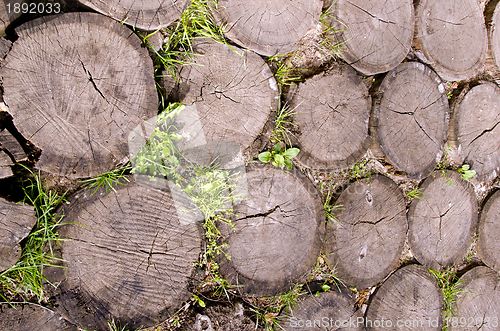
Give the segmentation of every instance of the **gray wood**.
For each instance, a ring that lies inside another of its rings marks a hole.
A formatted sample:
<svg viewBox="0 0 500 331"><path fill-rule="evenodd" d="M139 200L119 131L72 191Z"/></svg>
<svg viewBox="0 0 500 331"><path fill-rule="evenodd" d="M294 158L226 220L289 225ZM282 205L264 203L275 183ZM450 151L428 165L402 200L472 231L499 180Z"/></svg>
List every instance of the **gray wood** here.
<svg viewBox="0 0 500 331"><path fill-rule="evenodd" d="M141 122L154 116L157 112L157 98L153 74L153 65L146 49L142 48L139 39L124 26L102 15L90 13L69 13L53 17L37 19L26 24L17 30L19 37L6 59L1 70L4 89L4 99L14 120L14 124L21 134L43 152L36 165L39 169L53 174L75 178L91 177L112 169L128 155L128 133Z"/></svg>
<svg viewBox="0 0 500 331"><path fill-rule="evenodd" d="M0 303L0 329L8 331L31 331L35 330L40 331L75 331L79 330L76 326L72 325L53 311L47 308L32 304L19 305L15 304L13 308L9 305L5 303Z"/></svg>
<svg viewBox="0 0 500 331"><path fill-rule="evenodd" d="M234 222L234 229L229 228L224 231L224 242L228 244L227 252L231 259L221 259L221 273L243 293L253 295L272 295L287 291L295 283L302 281L315 264L320 251L323 228L323 212L319 195L310 181L302 175L297 174L271 167L253 167L247 172L248 194L243 200L234 206L235 217Z"/></svg>
<svg viewBox="0 0 500 331"><path fill-rule="evenodd" d="M437 269L459 264L465 256L472 241L472 237L475 232L478 219L478 206L472 185L462 179L456 171L441 171L434 173L421 184L422 199L413 200L410 206L408 214L409 228L409 241L411 249L416 259L423 265Z"/></svg>
<svg viewBox="0 0 500 331"><path fill-rule="evenodd" d="M396 330L400 331L407 330L441 330L442 326L442 321L441 310L443 298L434 278L425 268L417 265L409 265L398 270L385 281L382 285L375 293L370 303L366 314L367 324L367 330ZM377 327L377 320L380 324L381 320L393 322L392 327ZM409 327L404 325L396 327L397 323L406 323L416 323Z"/></svg>
<svg viewBox="0 0 500 331"><path fill-rule="evenodd" d="M27 156L21 145L13 135L7 130L2 130L4 131L0 131L0 150L4 150L8 154L17 162L23 161L27 159Z"/></svg>
<svg viewBox="0 0 500 331"><path fill-rule="evenodd" d="M469 79L480 72L485 62L488 48L488 38L482 8L477 0L420 0L417 8L416 29L416 38L417 46L422 52L428 62L443 79L451 81Z"/></svg>
<svg viewBox="0 0 500 331"><path fill-rule="evenodd" d="M410 51L413 38L414 24L414 9L412 0L374 0L370 1L358 0L338 0L333 2L332 13L332 24L339 32L338 37L343 46L341 56L345 61L353 66L357 70L366 75L371 75L391 70L401 63Z"/></svg>
<svg viewBox="0 0 500 331"><path fill-rule="evenodd" d="M282 0L271 1L267 0L256 0L252 1L240 0L220 0L214 13L220 24L224 26L226 37L241 46L252 50L261 55L269 56L291 52L296 49L299 41L318 24L323 4L322 0L298 0L294 1Z"/></svg>
<svg viewBox="0 0 500 331"><path fill-rule="evenodd" d="M62 256L65 268L58 298L61 312L67 319L82 327L93 329L106 329L106 322L113 318L122 324L132 328L151 326L164 320L168 314L179 308L182 302L190 298L188 287L201 251L202 240L199 219L191 218L191 214L184 212L183 208L193 209L192 205L173 199L171 191L162 191L135 183L131 179L130 183L106 194L99 193L83 192L72 199L71 203L64 211L65 219L72 222L62 228L61 233L65 239L62 245Z"/></svg>
<svg viewBox="0 0 500 331"><path fill-rule="evenodd" d="M34 210L32 206L17 204L8 201L0 197L0 272L7 269L16 263L21 256L21 251L20 242L28 236L36 222Z"/></svg>
<svg viewBox="0 0 500 331"><path fill-rule="evenodd" d="M375 119L377 123L377 136L382 149L388 159L397 170L404 171L411 177L419 179L425 177L432 171L443 152L443 147L446 140L449 118L449 108L444 86L440 79L431 69L420 63L414 62L408 62L400 65L385 77L379 89L380 99L375 109Z"/></svg>
<svg viewBox="0 0 500 331"><path fill-rule="evenodd" d="M494 12L491 25L490 40L491 47L497 68L500 70L500 4L498 3L497 2L496 8Z"/></svg>
<svg viewBox="0 0 500 331"><path fill-rule="evenodd" d="M5 31L14 20L21 16L21 13L17 13L13 10L16 3L20 5L29 2L26 0L2 0L0 3L0 36L5 36ZM10 9L10 12L8 6L10 4Z"/></svg>
<svg viewBox="0 0 500 331"><path fill-rule="evenodd" d="M297 159L307 167L317 169L334 169L351 167L366 151L369 143L368 125L371 107L371 98L368 92L368 88L354 70L345 65L340 65L327 73L316 76L299 85L297 89L289 99L289 107L295 111L294 121L300 133L296 137L298 146L302 150Z"/></svg>
<svg viewBox="0 0 500 331"><path fill-rule="evenodd" d="M14 164L12 160L8 154L4 151L0 149L0 179L1 179L7 178L13 176L13 173L11 168Z"/></svg>
<svg viewBox="0 0 500 331"><path fill-rule="evenodd" d="M500 273L500 240L497 238L500 238L500 191L496 191L488 200L482 210L478 236L478 253L484 263L493 269Z"/></svg>
<svg viewBox="0 0 500 331"><path fill-rule="evenodd" d="M331 265L335 266L336 275L348 285L361 289L375 285L380 282L391 272L397 268L406 238L408 226L406 215L406 207L403 194L396 184L386 177L378 175L372 178L352 183L341 195L335 204L342 206L336 221L328 223L326 238L326 250Z"/></svg>

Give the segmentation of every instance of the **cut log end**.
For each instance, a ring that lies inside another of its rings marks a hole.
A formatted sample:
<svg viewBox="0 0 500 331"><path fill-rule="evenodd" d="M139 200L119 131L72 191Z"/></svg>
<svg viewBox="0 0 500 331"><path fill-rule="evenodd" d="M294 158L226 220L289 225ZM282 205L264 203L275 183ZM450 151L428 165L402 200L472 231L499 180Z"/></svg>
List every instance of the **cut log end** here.
<svg viewBox="0 0 500 331"><path fill-rule="evenodd" d="M0 330L17 331L37 330L40 331L76 331L79 329L65 320L56 313L49 309L44 307L32 304L20 305L15 305L12 307L8 304L1 303L0 306L0 314L2 318L0 320Z"/></svg>
<svg viewBox="0 0 500 331"><path fill-rule="evenodd" d="M500 70L500 3L497 3L495 11L494 11L491 28L491 35L490 39L491 43L491 47L497 68Z"/></svg>
<svg viewBox="0 0 500 331"><path fill-rule="evenodd" d="M487 201L482 211L479 229L478 250L479 255L484 263L493 269L500 273L500 243L498 239L500 236L500 191L496 191Z"/></svg>

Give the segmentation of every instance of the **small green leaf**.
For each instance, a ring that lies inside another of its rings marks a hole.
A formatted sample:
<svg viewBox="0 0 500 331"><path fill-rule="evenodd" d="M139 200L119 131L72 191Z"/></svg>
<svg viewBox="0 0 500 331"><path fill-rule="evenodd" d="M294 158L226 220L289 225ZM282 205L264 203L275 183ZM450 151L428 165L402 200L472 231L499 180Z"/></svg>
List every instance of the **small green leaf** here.
<svg viewBox="0 0 500 331"><path fill-rule="evenodd" d="M268 163L272 160L272 156L271 152L267 151L265 152L263 152L258 155L258 159L263 163Z"/></svg>
<svg viewBox="0 0 500 331"><path fill-rule="evenodd" d="M274 157L274 161L278 167L279 167L283 168L285 165L285 159L283 155L279 154L275 154Z"/></svg>
<svg viewBox="0 0 500 331"><path fill-rule="evenodd" d="M300 149L296 148L289 148L291 149L287 149L284 154L286 158L291 159L295 158L300 152Z"/></svg>
<svg viewBox="0 0 500 331"><path fill-rule="evenodd" d="M330 291L331 287L329 285L325 284L324 283L321 287L323 291L323 292L327 292Z"/></svg>
<svg viewBox="0 0 500 331"><path fill-rule="evenodd" d="M462 167L463 172L464 171L466 171L470 170L470 165L466 164L465 163Z"/></svg>
<svg viewBox="0 0 500 331"><path fill-rule="evenodd" d="M292 170L293 169L293 165L292 161L287 158L284 159L284 160L286 168L289 170Z"/></svg>
<svg viewBox="0 0 500 331"><path fill-rule="evenodd" d="M275 144L273 148L273 152L278 153L278 154L282 152L283 149L281 143L276 143L278 144Z"/></svg>

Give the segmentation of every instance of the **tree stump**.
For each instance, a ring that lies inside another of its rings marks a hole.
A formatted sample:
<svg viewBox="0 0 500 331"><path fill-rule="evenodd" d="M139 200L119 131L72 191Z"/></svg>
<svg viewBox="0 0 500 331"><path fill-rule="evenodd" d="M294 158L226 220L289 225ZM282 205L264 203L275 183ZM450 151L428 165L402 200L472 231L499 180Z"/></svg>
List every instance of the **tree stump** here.
<svg viewBox="0 0 500 331"><path fill-rule="evenodd" d="M435 280L425 268L417 265L409 265L398 270L385 281L382 285L375 293L368 307L366 318L366 322L367 330L441 330L442 326L441 306L443 300L441 292L437 285Z"/></svg>
<svg viewBox="0 0 500 331"><path fill-rule="evenodd" d="M339 0L333 2L332 13L332 24L339 32L337 36L342 45L341 57L358 71L366 75L370 75L390 71L401 63L410 51L413 38L414 24L414 9L412 0L377 0L373 1L353 0Z"/></svg>
<svg viewBox="0 0 500 331"><path fill-rule="evenodd" d="M242 201L234 206L235 217L234 228L229 228L224 231L227 250L230 260L223 258L221 262L221 274L233 284L237 285L242 293L253 295L273 295L286 291L295 283L302 281L315 264L320 252L323 229L323 212L319 195L313 185L305 178L287 171L269 167L254 167L247 172L248 194Z"/></svg>
<svg viewBox="0 0 500 331"><path fill-rule="evenodd" d="M152 62L146 50L142 48L140 40L128 29L116 22L101 15L90 13L70 13L48 18L44 17L27 23L17 30L19 36L4 62L2 72L5 102L8 106L16 127L22 135L41 150L42 154L36 165L38 169L54 174L74 178L90 177L111 170L128 155L128 133L144 120L153 117L157 112L157 97L155 87Z"/></svg>
<svg viewBox="0 0 500 331"><path fill-rule="evenodd" d="M368 125L371 107L371 98L368 92L368 88L354 70L347 66L342 65L326 74L316 76L299 85L295 92L290 98L289 105L294 111L294 121L300 134L296 138L301 151L297 159L307 167L317 169L332 169L349 167L366 152L369 142Z"/></svg>
<svg viewBox="0 0 500 331"><path fill-rule="evenodd" d="M422 51L426 62L432 66L443 79L450 81L470 79L480 72L485 62L488 48L488 38L482 8L477 0L424 0L420 0L417 7L416 30L417 49Z"/></svg>
<svg viewBox="0 0 500 331"><path fill-rule="evenodd" d="M189 0L176 0L162 1L144 0L140 1L130 0L114 0L110 1L92 0L79 0L77 1L93 9L118 21L146 31L154 31L159 29L168 27L173 22L181 17L182 12L188 4Z"/></svg>
<svg viewBox="0 0 500 331"><path fill-rule="evenodd" d="M8 130L0 131L0 149L7 153L15 162L23 161L27 159L27 156L22 146L12 134Z"/></svg>
<svg viewBox="0 0 500 331"><path fill-rule="evenodd" d="M340 196L335 205L343 206L337 216L337 220L328 224L326 236L326 250L331 265L335 266L336 273L346 284L362 289L372 286L380 282L398 266L400 256L403 250L408 226L406 215L406 207L403 194L396 184L386 177L376 175L374 178L358 181L348 187Z"/></svg>
<svg viewBox="0 0 500 331"><path fill-rule="evenodd" d="M190 297L188 286L195 268L194 263L198 260L202 241L199 221L181 209L193 210L192 205L182 205L182 201L174 200L171 191L161 191L132 182L106 194L94 194L85 192L75 198L69 207L64 212L65 218L72 223L61 228L61 235L65 239L62 245L62 258L64 262L65 272L61 285L59 299L63 316L81 327L102 329L106 329L106 322L112 319L130 328L150 326L160 321Z"/></svg>
<svg viewBox="0 0 500 331"><path fill-rule="evenodd" d="M13 176L12 168L11 168L14 164L12 160L8 154L3 150L0 150L0 179L4 179Z"/></svg>
<svg viewBox="0 0 500 331"><path fill-rule="evenodd" d="M288 331L328 330L363 330L363 315L360 310L355 310L355 301L346 288L343 291L333 290L331 292L323 293L319 296L308 296L301 300L282 324L283 330ZM354 323L355 327L348 327Z"/></svg>
<svg viewBox="0 0 500 331"><path fill-rule="evenodd" d="M428 175L434 168L437 162L441 157L444 144L447 138L447 133L449 114L448 100L444 93L445 88L438 76L430 69L422 64L415 62L408 62L400 65L386 76L379 90L381 98L375 110L375 116L377 123L377 134L382 149L389 160L397 169L405 172L411 177L419 179Z"/></svg>
<svg viewBox="0 0 500 331"><path fill-rule="evenodd" d="M482 210L479 228L478 249L478 253L484 263L493 269L500 273L500 243L498 239L500 235L500 191L496 191L488 200Z"/></svg>
<svg viewBox="0 0 500 331"><path fill-rule="evenodd" d="M496 272L486 267L479 266L474 268L463 275L460 279L460 292L457 299L455 313L450 323L449 330L470 330L495 331L499 329L500 306L500 277Z"/></svg>
<svg viewBox="0 0 500 331"><path fill-rule="evenodd" d="M0 306L0 314L2 317L0 320L0 330L17 331L27 331L31 330L44 331L78 331L77 327L71 324L49 309L41 306L32 304L20 305L15 305L13 308L3 302Z"/></svg>
<svg viewBox="0 0 500 331"><path fill-rule="evenodd" d="M277 84L269 67L262 58L252 52L240 50L233 46L224 45L208 39L204 39L195 43L194 48L196 56L192 60L192 65L183 67L180 75L182 81L176 93L183 104L194 106L200 120L202 128L201 133L209 144L230 142L239 144L243 150L256 152L262 148L267 141L264 137L259 137L265 129L266 124L270 124L270 114L276 110L278 97ZM198 131L192 134L200 134Z"/></svg>
<svg viewBox="0 0 500 331"><path fill-rule="evenodd" d="M262 0L251 1L239 0L219 0L214 14L221 25L225 26L225 33L226 37L239 45L254 51L259 54L266 56L289 53L296 49L300 40L318 24L323 4L322 0L300 0L294 1L278 0L274 1Z"/></svg>
<svg viewBox="0 0 500 331"><path fill-rule="evenodd" d="M465 256L470 245L476 228L478 217L478 206L472 186L463 180L457 172L451 171L444 171L435 173L424 181L421 187L422 193L421 199L414 200L411 204L408 212L409 230L409 241L411 249L416 259L424 265L435 269L439 269L459 264Z"/></svg>
<svg viewBox="0 0 500 331"><path fill-rule="evenodd" d="M459 147L465 163L469 164L477 173L479 178L485 180L494 179L500 172L500 89L494 83L484 83L473 88L467 93L457 109L457 119L456 128Z"/></svg>
<svg viewBox="0 0 500 331"><path fill-rule="evenodd" d="M34 210L32 206L16 204L0 198L0 272L7 269L15 264L21 256L21 249L20 244L22 240L28 236L36 222Z"/></svg>
<svg viewBox="0 0 500 331"><path fill-rule="evenodd" d="M3 0L0 5L0 36L5 36L5 31L14 20L21 16L21 12L16 12L15 7L13 6L17 6L16 3L20 5L29 1L23 0Z"/></svg>
<svg viewBox="0 0 500 331"><path fill-rule="evenodd" d="M497 68L500 70L500 4L497 3L496 8L494 12L492 20L490 41L491 43L491 47Z"/></svg>

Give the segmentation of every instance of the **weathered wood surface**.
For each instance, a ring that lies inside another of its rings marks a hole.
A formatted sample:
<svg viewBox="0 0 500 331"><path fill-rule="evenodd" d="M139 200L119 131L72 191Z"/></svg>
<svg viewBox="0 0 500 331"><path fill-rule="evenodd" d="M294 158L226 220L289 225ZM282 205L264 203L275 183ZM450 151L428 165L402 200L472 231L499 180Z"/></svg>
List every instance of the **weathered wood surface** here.
<svg viewBox="0 0 500 331"><path fill-rule="evenodd" d="M20 5L29 2L26 0L2 0L0 3L0 36L5 36L5 31L10 24L22 14L14 10L14 6L16 3ZM10 9L9 7L10 4Z"/></svg>
<svg viewBox="0 0 500 331"><path fill-rule="evenodd" d="M42 154L36 165L39 169L53 174L75 178L91 177L114 168L128 153L127 139L130 130L146 119L153 117L157 111L157 97L155 87L152 62L139 40L129 29L102 15L90 13L69 13L60 16L37 19L26 24L17 30L19 37L4 62L1 71L3 79L4 99L14 120L14 124L21 134L41 150Z"/></svg>
<svg viewBox="0 0 500 331"><path fill-rule="evenodd" d="M400 256L404 246L408 225L406 217L406 207L403 194L396 184L386 177L377 175L373 178L362 180L350 185L340 196L335 204L341 206L341 211L336 215L337 221L328 223L326 235L326 250L331 265L335 266L336 273L346 284L362 289L375 285L383 279L398 266Z"/></svg>
<svg viewBox="0 0 500 331"><path fill-rule="evenodd" d="M368 92L368 88L354 70L345 65L340 65L327 73L316 76L299 85L295 91L289 98L289 107L294 110L294 121L300 133L296 136L297 143L301 150L298 160L307 167L315 169L334 169L350 167L365 153L369 143L368 125L371 106L371 98Z"/></svg>
<svg viewBox="0 0 500 331"><path fill-rule="evenodd" d="M219 44L212 40L204 39L196 41L194 48L196 54L193 59L191 65L182 67L181 75L181 83L177 91L178 97L184 104L193 106L190 111L196 111L202 127L201 132L191 132L192 135L203 135L207 143L238 143L244 151L254 150L254 152L260 150L266 142L265 135L261 135L270 121L270 115L276 108L278 97L277 84L269 67L262 58L252 52L241 50L236 47Z"/></svg>
<svg viewBox="0 0 500 331"><path fill-rule="evenodd" d="M214 13L220 24L224 26L226 37L241 46L252 50L261 55L269 56L288 53L296 49L298 43L304 36L318 24L323 4L321 0L299 0L295 1L279 0L272 1L264 0L247 1L243 0L219 0Z"/></svg>
<svg viewBox="0 0 500 331"><path fill-rule="evenodd" d="M248 194L242 201L234 206L235 217L234 222L235 227L226 229L224 242L228 244L227 252L231 259L221 259L221 273L231 284L238 285L241 292L252 295L272 295L287 291L294 283L302 281L315 264L321 248L321 236L323 232L323 214L320 197L311 182L290 172L270 167L254 167L247 172Z"/></svg>
<svg viewBox="0 0 500 331"><path fill-rule="evenodd" d="M62 236L65 240L62 245L62 256L65 268L59 296L60 308L62 315L81 327L102 329L106 329L106 322L113 318L121 324L129 327L150 326L161 321L181 305L183 301L189 298L188 286L201 250L202 242L199 219L191 217L191 213L184 211L194 209L189 203L184 204L178 200L173 200L171 192L158 190L132 182L106 194L83 192L73 200L71 204L64 212L70 224L61 228Z"/></svg>
<svg viewBox="0 0 500 331"><path fill-rule="evenodd" d="M7 269L16 263L21 256L21 249L20 244L22 240L28 236L36 221L34 210L32 206L17 204L8 201L0 197L0 272Z"/></svg>
<svg viewBox="0 0 500 331"><path fill-rule="evenodd" d="M500 278L499 274L489 268L480 266L474 268L463 275L460 279L460 292L458 295L454 316L450 323L450 331L461 330L466 331L470 330L495 331L499 329L500 307Z"/></svg>
<svg viewBox="0 0 500 331"><path fill-rule="evenodd" d="M14 164L12 160L8 154L3 150L0 150L0 179L8 178L9 177L13 176L12 168L11 168Z"/></svg>
<svg viewBox="0 0 500 331"><path fill-rule="evenodd" d="M409 231L409 241L411 249L416 259L425 266L437 269L459 264L465 256L470 245L475 231L478 219L478 206L472 185L462 179L456 171L442 171L434 173L421 184L422 197L412 202L408 211Z"/></svg>
<svg viewBox="0 0 500 331"><path fill-rule="evenodd" d="M497 3L496 8L493 15L491 26L490 39L490 43L493 54L498 70L500 70L500 3Z"/></svg>
<svg viewBox="0 0 500 331"><path fill-rule="evenodd" d="M358 71L366 75L370 75L390 71L402 62L410 51L413 38L414 24L414 9L412 0L377 0L373 1L355 0L338 0L333 2L332 11L332 25L339 31L338 38L342 45L341 57Z"/></svg>
<svg viewBox="0 0 500 331"><path fill-rule="evenodd" d="M172 0L166 1L144 0L139 1L131 0L110 0L106 1L98 0L79 0L77 1L93 9L118 21L146 31L154 31L168 26L181 17L181 13L188 4L190 0Z"/></svg>
<svg viewBox="0 0 500 331"><path fill-rule="evenodd" d="M414 62L408 62L402 64L388 74L383 81L379 91L381 98L375 108L376 129L380 145L388 159L397 170L404 171L411 177L419 179L425 177L432 171L443 152L443 146L447 138L447 133L449 118L449 108L444 86L440 79L431 69L420 63Z"/></svg>
<svg viewBox="0 0 500 331"><path fill-rule="evenodd" d="M22 146L12 134L7 130L0 130L0 150L4 150L7 154L11 156L12 159L18 162L25 160L27 156Z"/></svg>
<svg viewBox="0 0 500 331"><path fill-rule="evenodd" d="M484 263L493 269L500 273L500 240L497 238L500 238L500 191L496 191L487 201L482 210L478 236L478 253Z"/></svg>
<svg viewBox="0 0 500 331"><path fill-rule="evenodd" d="M53 311L47 308L32 304L20 305L14 305L14 309L5 303L0 303L0 329L7 331L77 331L78 329L76 326L72 325Z"/></svg>
<svg viewBox="0 0 500 331"><path fill-rule="evenodd" d="M417 7L416 32L417 48L422 51L426 61L430 64L443 79L450 81L470 79L480 72L485 62L488 48L488 38L482 8L477 0L420 0Z"/></svg>
<svg viewBox="0 0 500 331"><path fill-rule="evenodd" d="M441 310L443 298L434 278L425 268L417 265L409 265L398 270L385 281L382 285L375 293L370 303L366 314L367 324L367 330L385 330L389 329L396 330L441 330L442 326ZM383 319L387 323L392 323L392 326L386 326L390 324L379 325ZM400 326L396 327L397 323L404 323ZM405 326L404 322L413 324Z"/></svg>

